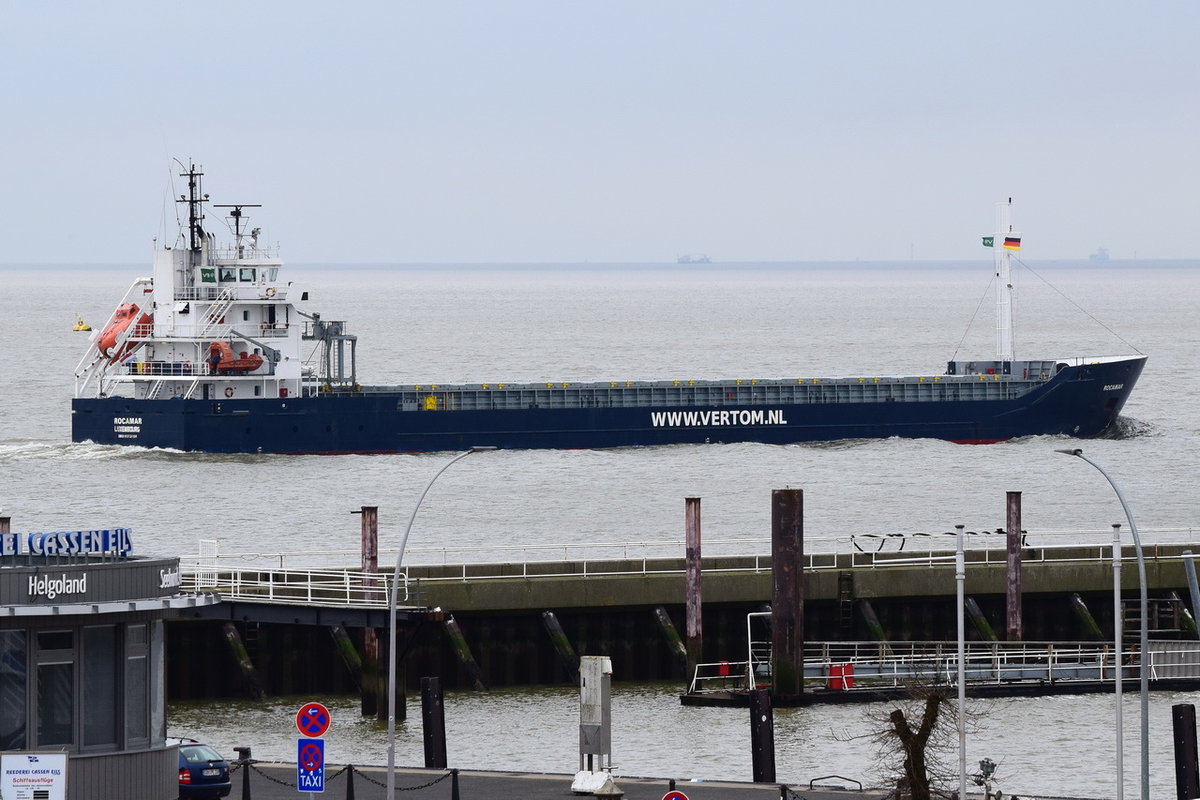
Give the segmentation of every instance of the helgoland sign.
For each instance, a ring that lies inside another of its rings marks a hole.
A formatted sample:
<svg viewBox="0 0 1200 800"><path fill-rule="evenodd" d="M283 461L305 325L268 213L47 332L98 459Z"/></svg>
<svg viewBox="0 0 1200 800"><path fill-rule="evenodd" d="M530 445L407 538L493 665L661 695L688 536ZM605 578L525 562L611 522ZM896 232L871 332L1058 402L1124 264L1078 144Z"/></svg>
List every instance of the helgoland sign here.
<svg viewBox="0 0 1200 800"><path fill-rule="evenodd" d="M16 533L0 534L0 556L32 555L37 556L89 555L104 555L125 558L132 549L131 532L129 528L113 528L115 529L39 532L24 534Z"/></svg>

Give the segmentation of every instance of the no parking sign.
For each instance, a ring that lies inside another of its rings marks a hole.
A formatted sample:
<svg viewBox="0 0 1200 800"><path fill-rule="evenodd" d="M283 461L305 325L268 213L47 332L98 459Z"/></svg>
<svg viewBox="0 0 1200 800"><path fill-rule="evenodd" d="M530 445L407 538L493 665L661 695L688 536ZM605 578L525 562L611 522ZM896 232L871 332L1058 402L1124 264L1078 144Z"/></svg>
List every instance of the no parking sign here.
<svg viewBox="0 0 1200 800"><path fill-rule="evenodd" d="M296 714L295 721L297 728L302 735L309 737L322 737L328 729L331 719L330 712L322 703L310 702L302 706Z"/></svg>
<svg viewBox="0 0 1200 800"><path fill-rule="evenodd" d="M325 788L325 741L321 737L327 731L331 721L330 711L324 705L316 702L309 702L302 706L295 715L295 725L304 738L297 739L297 789L302 792L323 792Z"/></svg>
<svg viewBox="0 0 1200 800"><path fill-rule="evenodd" d="M297 746L297 790L304 792L323 792L325 787L325 766L324 739L298 739Z"/></svg>

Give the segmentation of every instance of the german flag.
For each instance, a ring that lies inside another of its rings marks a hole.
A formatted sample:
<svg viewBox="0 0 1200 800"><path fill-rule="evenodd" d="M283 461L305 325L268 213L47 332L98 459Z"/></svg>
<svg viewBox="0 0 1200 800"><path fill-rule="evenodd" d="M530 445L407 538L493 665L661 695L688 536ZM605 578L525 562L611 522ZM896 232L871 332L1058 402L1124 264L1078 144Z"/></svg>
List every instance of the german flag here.
<svg viewBox="0 0 1200 800"><path fill-rule="evenodd" d="M1003 248L1008 250L1019 251L1021 246L1021 241L1019 237L1005 237L1003 244Z"/></svg>

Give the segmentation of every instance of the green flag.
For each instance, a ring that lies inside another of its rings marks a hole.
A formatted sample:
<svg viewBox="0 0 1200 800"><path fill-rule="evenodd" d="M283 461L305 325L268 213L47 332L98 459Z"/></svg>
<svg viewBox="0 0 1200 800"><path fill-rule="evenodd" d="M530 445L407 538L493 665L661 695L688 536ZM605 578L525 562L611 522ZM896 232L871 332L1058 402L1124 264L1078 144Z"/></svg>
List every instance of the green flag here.
<svg viewBox="0 0 1200 800"><path fill-rule="evenodd" d="M983 246L988 247L994 247L994 237L990 236L986 236L982 238Z"/></svg>

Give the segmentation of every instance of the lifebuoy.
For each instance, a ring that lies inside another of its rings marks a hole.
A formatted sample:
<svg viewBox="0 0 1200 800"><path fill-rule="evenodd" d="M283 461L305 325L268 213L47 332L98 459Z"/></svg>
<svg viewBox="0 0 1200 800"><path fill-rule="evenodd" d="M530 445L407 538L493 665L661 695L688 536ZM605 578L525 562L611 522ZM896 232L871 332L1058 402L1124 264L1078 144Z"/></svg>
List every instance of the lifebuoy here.
<svg viewBox="0 0 1200 800"><path fill-rule="evenodd" d="M233 387L226 387L225 392L225 397L229 398L233 397L234 393Z"/></svg>
<svg viewBox="0 0 1200 800"><path fill-rule="evenodd" d="M270 287L265 290L265 297L269 299L274 297L276 294L276 290L274 287Z"/></svg>

